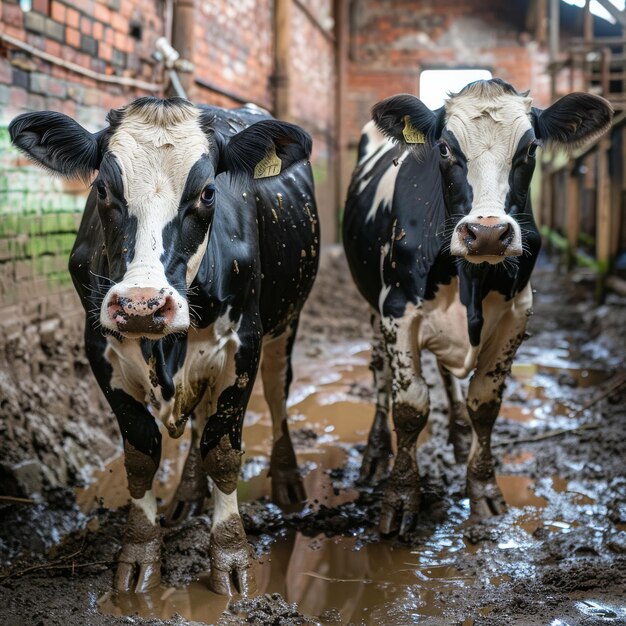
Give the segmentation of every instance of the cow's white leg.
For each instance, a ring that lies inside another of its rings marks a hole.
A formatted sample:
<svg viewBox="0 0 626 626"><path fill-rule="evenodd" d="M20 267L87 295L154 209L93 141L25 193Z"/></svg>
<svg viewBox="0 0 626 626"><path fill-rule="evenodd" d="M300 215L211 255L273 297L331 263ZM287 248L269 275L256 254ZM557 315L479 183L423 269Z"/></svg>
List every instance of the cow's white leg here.
<svg viewBox="0 0 626 626"><path fill-rule="evenodd" d="M300 474L288 427L287 399L292 377L291 354L297 329L297 321L291 324L285 331L276 337L269 337L264 340L262 352L261 371L264 394L271 413L273 432L273 444L270 462L269 475L272 481L272 499L282 507L303 502L307 498Z"/></svg>
<svg viewBox="0 0 626 626"><path fill-rule="evenodd" d="M416 523L420 500L419 477L416 456L416 441L427 421L429 410L429 397L428 388L421 374L421 364L416 345L417 318L407 312L403 318L382 318L382 330L391 366L392 376L392 415L397 438L397 453L390 478L385 489L380 522L380 529L383 534L388 534L399 530L400 537L405 537L413 528Z"/></svg>
<svg viewBox="0 0 626 626"><path fill-rule="evenodd" d="M213 492L215 500L214 516L212 521L209 554L211 563L210 586L217 593L230 595L233 585L241 594L248 595L252 590L254 578L251 570L251 555L241 518L238 512L236 490L241 466L242 448L242 429L245 412L256 376L260 360L261 338L254 310L242 319L237 335L238 346L228 358L224 372L232 372L232 379L221 382L221 390L216 389L215 411L208 419L200 443L200 450L204 469L213 482Z"/></svg>
<svg viewBox="0 0 626 626"><path fill-rule="evenodd" d="M197 407L192 416L192 431L190 447L183 469L179 485L165 515L165 525L172 526L179 524L190 517L200 515L204 505L205 498L210 495L206 472L203 467L199 448L201 436L206 424L206 417L209 413L203 402L201 406Z"/></svg>
<svg viewBox="0 0 626 626"><path fill-rule="evenodd" d="M449 434L448 443L452 444L454 451L455 459L457 463L465 463L468 459L472 436L472 429L470 419L468 414L466 401L460 381L455 377L444 367L438 363L440 373L444 386L448 400L449 408Z"/></svg>
<svg viewBox="0 0 626 626"><path fill-rule="evenodd" d="M526 289L513 301L511 310L503 316L494 335L487 340L485 346L481 350L477 366L469 385L467 406L473 429L473 435L467 473L467 492L469 496L472 516L476 518L482 518L500 514L507 508L496 480L494 466L491 450L491 437L492 429L500 409L506 376L510 373L512 363L517 350L524 336L528 316L531 312L532 296L529 284Z"/></svg>
<svg viewBox="0 0 626 626"><path fill-rule="evenodd" d="M392 455L391 436L388 419L391 387L391 370L380 327L380 317L378 313L373 311L371 317L371 323L373 331L372 352L370 367L373 375L376 392L376 410L374 420L370 430L366 447L364 451L359 480L364 483L372 483L376 484L388 476L389 468L389 461Z"/></svg>
<svg viewBox="0 0 626 626"><path fill-rule="evenodd" d="M162 535L157 516L157 503L152 488L153 478L159 466L152 455L144 453L136 448L125 438L124 446L125 454L125 464L131 501L129 513L114 583L115 589L122 591L144 592L159 585L160 581L160 556ZM138 418L155 421L148 414ZM154 423L154 428L157 434L159 430Z"/></svg>
<svg viewBox="0 0 626 626"><path fill-rule="evenodd" d="M250 554L245 533L238 510L237 495L236 491L226 492L216 485L213 490L214 502L214 508L209 550L211 555L210 586L214 592L224 595L232 595L231 582L231 572L234 577L235 586L244 594L249 593L252 582L252 576L250 572Z"/></svg>

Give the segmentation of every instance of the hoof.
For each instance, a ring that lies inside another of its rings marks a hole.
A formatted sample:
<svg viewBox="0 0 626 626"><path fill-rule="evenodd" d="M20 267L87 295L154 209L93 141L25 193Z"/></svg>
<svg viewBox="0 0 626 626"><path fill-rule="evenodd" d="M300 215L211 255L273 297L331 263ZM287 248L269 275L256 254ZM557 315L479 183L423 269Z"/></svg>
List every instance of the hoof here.
<svg viewBox="0 0 626 626"><path fill-rule="evenodd" d="M306 500L306 494L301 476L297 467L287 470L271 469L271 475L272 499L280 508L291 507L303 504Z"/></svg>
<svg viewBox="0 0 626 626"><path fill-rule="evenodd" d="M420 495L418 484L404 485L394 484L392 477L386 488L384 496L379 525L380 532L384 535L390 535L397 532L400 538L405 540L415 528L418 519Z"/></svg>
<svg viewBox="0 0 626 626"><path fill-rule="evenodd" d="M209 550L211 566L209 577L209 586L212 591L221 595L232 595L237 592L245 596L253 594L255 590L254 576L251 567L252 560L241 518L237 515L231 515L228 519L215 525L211 531Z"/></svg>
<svg viewBox="0 0 626 626"><path fill-rule="evenodd" d="M211 569L209 577L209 586L212 591L220 595L232 596L235 592L245 596L251 595L253 591L252 587L254 586L253 577L250 571L250 565L243 567L236 567L229 571L225 570L221 570L215 567Z"/></svg>
<svg viewBox="0 0 626 626"><path fill-rule="evenodd" d="M467 491L470 501L471 518L477 520L484 519L499 515L505 512L507 507L501 492L495 480L483 481L468 478Z"/></svg>
<svg viewBox="0 0 626 626"><path fill-rule="evenodd" d="M160 562L148 563L141 564L135 563L119 562L116 572L114 586L116 591L140 593L144 593L156 588L160 585L161 576L160 571Z"/></svg>
<svg viewBox="0 0 626 626"><path fill-rule="evenodd" d="M364 452L359 475L358 483L365 486L373 485L377 485L384 481L389 475L389 468L391 456L390 452L373 449L368 445Z"/></svg>

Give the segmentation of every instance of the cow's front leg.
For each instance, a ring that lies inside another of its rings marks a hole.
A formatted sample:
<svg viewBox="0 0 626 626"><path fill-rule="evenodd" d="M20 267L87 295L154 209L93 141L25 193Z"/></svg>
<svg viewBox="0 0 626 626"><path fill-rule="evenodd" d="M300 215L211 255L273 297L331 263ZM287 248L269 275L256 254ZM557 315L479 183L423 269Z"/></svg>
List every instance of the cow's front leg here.
<svg viewBox="0 0 626 626"><path fill-rule="evenodd" d="M117 390L110 393L109 400L118 420L124 441L124 459L131 501L128 519L115 577L114 588L119 591L144 592L159 585L160 581L160 559L162 536L161 530L157 517L157 504L152 488L153 479L159 466L161 450L161 435L154 419L142 405L123 392Z"/></svg>
<svg viewBox="0 0 626 626"><path fill-rule="evenodd" d="M380 330L380 316L375 311L370 319L373 332L372 351L370 366L373 375L376 392L376 411L364 453L360 471L359 481L365 484L370 483L377 484L389 475L389 461L392 455L391 436L388 419L391 385L391 370L388 357Z"/></svg>
<svg viewBox="0 0 626 626"><path fill-rule="evenodd" d="M416 354L415 319L408 317L399 319L383 319L383 331L392 371L392 415L397 438L397 454L389 480L385 488L379 528L384 535L399 530L400 537L404 538L415 526L420 503L419 476L416 455L416 442L427 421L429 409L429 399L428 388L421 374L420 354Z"/></svg>
<svg viewBox="0 0 626 626"><path fill-rule="evenodd" d="M276 337L265 339L263 345L261 368L264 394L271 413L273 430L273 443L270 461L269 476L271 477L272 499L281 507L300 504L307 498L288 428L287 399L292 378L291 354L297 329L297 321L291 323L285 331Z"/></svg>
<svg viewBox="0 0 626 626"><path fill-rule="evenodd" d="M204 470L213 481L214 510L210 534L209 553L211 564L209 584L214 592L231 596L233 587L242 594L248 595L254 586L254 579L251 569L251 555L238 508L236 491L241 464L243 420L258 368L261 338L255 329L247 331L240 329L239 336L241 342L231 362L226 364L226 372L235 370L235 381L219 394L216 411L208 420L201 441L200 448Z"/></svg>
<svg viewBox="0 0 626 626"><path fill-rule="evenodd" d="M510 312L505 315L498 326L498 330L481 351L477 367L469 385L467 406L473 429L473 434L467 472L467 493L470 500L471 514L473 518L484 518L503 513L506 509L506 504L496 480L494 464L491 448L491 436L494 423L499 413L506 377L510 372L513 359L524 335L530 304L522 293ZM526 290L530 293L530 285Z"/></svg>

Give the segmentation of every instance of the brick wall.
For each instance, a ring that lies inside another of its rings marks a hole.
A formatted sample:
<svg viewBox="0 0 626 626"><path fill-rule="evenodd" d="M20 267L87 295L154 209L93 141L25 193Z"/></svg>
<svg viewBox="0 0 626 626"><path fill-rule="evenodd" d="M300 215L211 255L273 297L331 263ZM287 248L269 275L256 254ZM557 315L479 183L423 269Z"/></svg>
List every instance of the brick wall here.
<svg viewBox="0 0 626 626"><path fill-rule="evenodd" d="M346 122L349 126L349 143L355 146L362 126L369 118L369 110L374 103L395 93L408 92L419 95L419 75L423 69L478 68L489 69L493 75L511 82L519 91L529 89L539 105L547 105L549 100L549 85L545 70L547 57L523 30L524 16L514 4L503 0L440 0L436 2L413 2L409 0L358 0L354 4L351 18L349 88L346 109Z"/></svg>

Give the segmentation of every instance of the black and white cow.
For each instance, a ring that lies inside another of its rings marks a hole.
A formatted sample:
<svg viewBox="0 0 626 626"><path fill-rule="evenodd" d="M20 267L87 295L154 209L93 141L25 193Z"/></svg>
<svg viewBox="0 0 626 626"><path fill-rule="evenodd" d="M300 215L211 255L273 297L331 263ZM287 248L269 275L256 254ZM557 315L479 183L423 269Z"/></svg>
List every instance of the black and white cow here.
<svg viewBox="0 0 626 626"><path fill-rule="evenodd" d="M427 349L436 356L450 403L450 437L458 461L469 459L466 485L473 515L481 517L500 513L505 505L496 482L490 444L492 427L499 411L505 380L524 333L533 302L529 279L540 248L540 239L532 214L529 190L538 145L545 143L572 147L604 132L611 124L612 110L603 98L581 93L567 95L544 111L532 107L531 99L499 79L471 83L458 94L451 95L442 108L432 112L414 95L396 95L373 107L373 121L365 125L345 209L343 240L353 278L371 308L374 333L372 366L377 394L377 408L361 469L362 480L377 480L386 475L391 454L391 437L387 420L390 398L398 448L390 479L385 488L379 529L404 535L413 528L419 508L419 479L415 453L416 439L428 420L429 393L421 373L420 352ZM466 377L472 373L466 400L458 380Z"/></svg>
<svg viewBox="0 0 626 626"><path fill-rule="evenodd" d="M28 113L17 117L9 126L13 143L45 168L65 176L95 177L70 261L71 274L87 315L86 348L92 369L117 418L123 438L131 507L115 580L116 589L144 591L159 584L161 536L152 484L160 461L161 436L155 417L161 421L171 437L180 437L189 418L193 418L192 443L178 490L167 517L171 524L199 511L208 492L206 474L213 480L214 515L210 534L211 586L218 593L230 593L232 582L244 593L250 586L249 557L245 534L238 511L236 492L242 452L242 423L259 364L273 423L274 443L270 463L273 497L280 505L301 501L305 496L287 426L286 400L292 375L290 362L300 311L312 285L318 264L318 225L309 157L312 140L300 127L274 120L253 105L231 110L194 105L182 99L140 98L122 109L109 112L107 128L93 135L64 114L52 112Z"/></svg>

